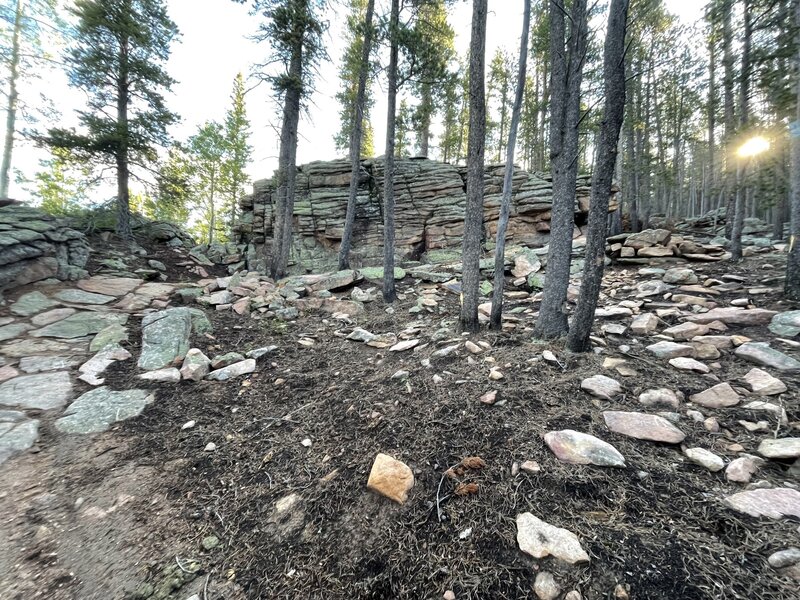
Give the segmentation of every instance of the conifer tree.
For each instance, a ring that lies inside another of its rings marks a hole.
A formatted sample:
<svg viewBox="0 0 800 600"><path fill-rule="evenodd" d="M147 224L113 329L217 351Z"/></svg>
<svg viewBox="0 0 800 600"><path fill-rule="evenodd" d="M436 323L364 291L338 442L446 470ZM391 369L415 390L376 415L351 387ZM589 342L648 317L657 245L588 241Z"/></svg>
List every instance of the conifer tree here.
<svg viewBox="0 0 800 600"><path fill-rule="evenodd" d="M165 145L168 140L167 127L177 121L177 115L167 109L163 94L175 83L163 67L169 56L170 45L179 31L168 15L163 0L77 0L71 11L77 22L76 42L65 58L71 85L85 92L88 98L87 107L77 112L82 127L78 130L53 129L45 141L52 146L69 149L102 165L112 165L116 168L117 191L117 233L124 238L130 237L129 182L131 167L151 165L156 159L156 147Z"/></svg>
<svg viewBox="0 0 800 600"><path fill-rule="evenodd" d="M249 144L250 124L247 114L244 97L245 93L243 76L240 72L235 78L231 98L231 105L226 114L224 126L224 143L225 149L221 169L222 187L224 191L230 231L236 223L238 202L245 193L245 185L248 180L246 169L252 154L252 148Z"/></svg>

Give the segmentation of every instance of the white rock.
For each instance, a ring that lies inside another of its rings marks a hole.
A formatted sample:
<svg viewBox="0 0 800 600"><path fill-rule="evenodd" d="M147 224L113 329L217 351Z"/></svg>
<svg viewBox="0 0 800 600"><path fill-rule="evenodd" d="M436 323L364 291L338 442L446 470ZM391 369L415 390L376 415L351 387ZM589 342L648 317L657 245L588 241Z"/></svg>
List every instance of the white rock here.
<svg viewBox="0 0 800 600"><path fill-rule="evenodd" d="M522 513L517 515L517 542L522 551L536 558L543 558L549 555L572 564L589 562L590 558L581 545L577 536L568 530L556 527L539 519L530 513Z"/></svg>
<svg viewBox="0 0 800 600"><path fill-rule="evenodd" d="M723 459L710 451L702 448L689 448L684 450L684 455L692 462L704 467L710 471L715 472L722 470L724 467L724 463Z"/></svg>
<svg viewBox="0 0 800 600"><path fill-rule="evenodd" d="M189 420L191 421L188 421L182 425L181 430L187 430L192 428L195 427L196 423L194 420Z"/></svg>
<svg viewBox="0 0 800 600"><path fill-rule="evenodd" d="M181 372L176 368L165 368L144 373L140 375L140 379L151 381L169 383L178 383L181 379Z"/></svg>
<svg viewBox="0 0 800 600"><path fill-rule="evenodd" d="M762 369L756 368L752 368L744 377L744 379L754 393L760 396L767 396L780 394L787 391L787 386L779 379L774 377Z"/></svg>
<svg viewBox="0 0 800 600"><path fill-rule="evenodd" d="M581 383L581 388L594 396L604 399L611 400L621 393L622 389L620 383L614 379L603 375L595 375L585 379Z"/></svg>
<svg viewBox="0 0 800 600"><path fill-rule="evenodd" d="M204 451L207 452L214 452L217 448L216 444L214 442L210 442L205 446Z"/></svg>

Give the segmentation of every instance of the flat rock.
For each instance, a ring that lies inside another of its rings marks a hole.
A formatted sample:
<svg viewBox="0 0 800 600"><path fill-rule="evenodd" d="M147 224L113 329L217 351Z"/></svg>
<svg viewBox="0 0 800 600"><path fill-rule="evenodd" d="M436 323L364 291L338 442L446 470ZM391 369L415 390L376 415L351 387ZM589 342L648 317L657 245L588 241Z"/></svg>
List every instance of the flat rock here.
<svg viewBox="0 0 800 600"><path fill-rule="evenodd" d="M686 268L670 268L663 275L662 279L665 283L674 284L693 284L698 282L698 278L692 269Z"/></svg>
<svg viewBox="0 0 800 600"><path fill-rule="evenodd" d="M115 296L94 293L76 289L68 289L57 292L54 297L61 301L74 304L103 305L115 300Z"/></svg>
<svg viewBox="0 0 800 600"><path fill-rule="evenodd" d="M370 341L374 339L376 335L370 332L359 327L356 327L351 333L346 336L346 339L359 342L365 343Z"/></svg>
<svg viewBox="0 0 800 600"><path fill-rule="evenodd" d="M585 563L590 561L590 557L582 547L577 536L566 529L560 528L541 520L529 512L517 514L517 540L520 550L535 558L541 558L552 556L570 564Z"/></svg>
<svg viewBox="0 0 800 600"><path fill-rule="evenodd" d="M23 339L12 342L0 347L0 353L13 358L18 358L32 355L71 352L75 349L69 344L49 339Z"/></svg>
<svg viewBox="0 0 800 600"><path fill-rule="evenodd" d="M637 298L645 298L664 294L674 287L660 280L654 280L642 282L636 285L637 294L636 295Z"/></svg>
<svg viewBox="0 0 800 600"><path fill-rule="evenodd" d="M80 360L74 357L52 356L30 356L21 358L19 364L19 368L26 373L36 373L50 371L67 370L80 364Z"/></svg>
<svg viewBox="0 0 800 600"><path fill-rule="evenodd" d="M130 359L131 355L127 350L119 346L107 346L101 350L79 367L79 379L94 386L98 386L104 384L104 379L99 377L111 364L118 361Z"/></svg>
<svg viewBox="0 0 800 600"><path fill-rule="evenodd" d="M581 388L594 396L605 399L611 400L621 393L622 389L620 383L614 379L603 375L595 375L585 379L581 383Z"/></svg>
<svg viewBox="0 0 800 600"><path fill-rule="evenodd" d="M0 411L0 465L13 455L23 452L31 448L38 438L38 431L39 421L28 419L24 413L13 411Z"/></svg>
<svg viewBox="0 0 800 600"><path fill-rule="evenodd" d="M701 406L718 409L719 408L734 406L741 402L741 397L727 382L723 382L699 393L690 396L690 401Z"/></svg>
<svg viewBox="0 0 800 600"><path fill-rule="evenodd" d="M0 342L16 338L24 334L32 329L32 325L25 323L13 323L0 327Z"/></svg>
<svg viewBox="0 0 800 600"><path fill-rule="evenodd" d="M692 358L684 357L677 357L669 360L669 364L677 369L684 370L694 371L702 373L709 373L710 369L707 365Z"/></svg>
<svg viewBox="0 0 800 600"><path fill-rule="evenodd" d="M773 333L782 337L791 338L800 334L800 310L778 313L772 319L769 325L769 330Z"/></svg>
<svg viewBox="0 0 800 600"><path fill-rule="evenodd" d="M408 494L415 482L413 472L406 464L383 453L379 453L373 463L367 484L367 488L383 496L401 504L407 500Z"/></svg>
<svg viewBox="0 0 800 600"><path fill-rule="evenodd" d="M727 480L738 483L749 483L752 477L765 462L762 458L747 454L742 454L731 462L726 469L725 474Z"/></svg>
<svg viewBox="0 0 800 600"><path fill-rule="evenodd" d="M11 313L18 316L29 317L57 305L58 303L50 299L41 292L37 291L33 291L20 296L17 301L12 304L10 309Z"/></svg>
<svg viewBox="0 0 800 600"><path fill-rule="evenodd" d="M602 413L607 427L613 432L638 439L677 444L683 441L685 434L666 419L656 415L635 412L613 411L606 411Z"/></svg>
<svg viewBox="0 0 800 600"><path fill-rule="evenodd" d="M89 347L90 351L95 352L111 345L117 345L121 342L128 342L128 330L120 323L113 323L98 332L92 340Z"/></svg>
<svg viewBox="0 0 800 600"><path fill-rule="evenodd" d="M793 547L775 552L768 557L768 562L772 568L780 569L800 563L800 548Z"/></svg>
<svg viewBox="0 0 800 600"><path fill-rule="evenodd" d="M722 458L707 449L701 448L688 448L682 453L693 463L703 467L712 472L718 472L724 468L724 462Z"/></svg>
<svg viewBox="0 0 800 600"><path fill-rule="evenodd" d="M69 373L61 371L55 372L20 376L0 384L0 405L18 407L24 409L34 409L49 410L63 407L72 397L73 388Z"/></svg>
<svg viewBox="0 0 800 600"><path fill-rule="evenodd" d="M725 503L735 510L756 517L764 516L775 519L779 519L789 515L800 519L800 491L787 488L763 488L740 492L725 498Z"/></svg>
<svg viewBox="0 0 800 600"><path fill-rule="evenodd" d="M215 356L211 359L210 366L212 370L217 370L245 360L245 356L237 352L229 352L224 354Z"/></svg>
<svg viewBox="0 0 800 600"><path fill-rule="evenodd" d="M389 348L389 352L400 352L409 350L415 347L420 343L419 339L402 340Z"/></svg>
<svg viewBox="0 0 800 600"><path fill-rule="evenodd" d="M19 375L19 371L16 369L8 365L0 367L0 383L7 381Z"/></svg>
<svg viewBox="0 0 800 600"><path fill-rule="evenodd" d="M685 319L692 322L709 324L714 321L720 321L728 325L741 325L745 326L756 325L767 325L777 312L758 308L748 309L737 307L723 307L721 308L714 308L704 313L689 316Z"/></svg>
<svg viewBox="0 0 800 600"><path fill-rule="evenodd" d="M794 437L786 437L788 438L766 439L762 441L758 448L758 453L767 458L782 459L788 459L800 457L800 438Z"/></svg>
<svg viewBox="0 0 800 600"><path fill-rule="evenodd" d="M671 358L691 356L694 354L694 348L689 345L666 341L662 341L648 346L647 345L646 350L657 357L662 359L667 358L671 359Z"/></svg>
<svg viewBox="0 0 800 600"><path fill-rule="evenodd" d="M112 325L125 325L129 316L125 314L102 312L90 312L82 311L30 333L34 337L51 337L65 339L77 338L95 334Z"/></svg>
<svg viewBox="0 0 800 600"><path fill-rule="evenodd" d="M780 394L787 391L787 386L781 380L758 368L753 368L744 376L744 380L749 386L754 394L761 396L767 396Z"/></svg>
<svg viewBox="0 0 800 600"><path fill-rule="evenodd" d="M114 391L104 386L86 392L72 403L65 412L63 417L56 421L55 426L60 432L75 434L85 434L105 431L114 423L139 415L146 406L154 400L154 394L147 390L135 389L120 391Z"/></svg>
<svg viewBox="0 0 800 600"><path fill-rule="evenodd" d="M131 292L138 287L143 284L143 280L136 278L129 278L119 277L115 278L95 276L85 280L79 280L76 285L82 290L98 294L110 296L119 297Z"/></svg>
<svg viewBox="0 0 800 600"><path fill-rule="evenodd" d="M38 328L61 320L74 314L78 311L73 308L58 308L36 315L31 318L31 323Z"/></svg>
<svg viewBox="0 0 800 600"><path fill-rule="evenodd" d="M546 443L560 461L572 464L591 464L599 466L624 467L625 463L624 457L610 444L591 435L572 430L551 431L545 434L544 439Z"/></svg>
<svg viewBox="0 0 800 600"><path fill-rule="evenodd" d="M709 327L703 324L690 322L685 322L668 328L663 331L664 334L669 336L676 340L690 340L698 336L702 336L709 332Z"/></svg>
<svg viewBox="0 0 800 600"><path fill-rule="evenodd" d="M536 576L534 584L534 592L539 600L556 600L561 593L561 589L550 572L540 571Z"/></svg>
<svg viewBox="0 0 800 600"><path fill-rule="evenodd" d="M245 360L231 364L225 367L210 372L206 377L206 379L216 381L225 381L229 379L237 377L254 372L256 367L256 359L245 359Z"/></svg>
<svg viewBox="0 0 800 600"><path fill-rule="evenodd" d="M800 371L800 362L789 356L781 352L770 347L767 343L759 342L747 342L738 347L735 351L736 356L757 364L770 367L778 370L782 372L795 372Z"/></svg>

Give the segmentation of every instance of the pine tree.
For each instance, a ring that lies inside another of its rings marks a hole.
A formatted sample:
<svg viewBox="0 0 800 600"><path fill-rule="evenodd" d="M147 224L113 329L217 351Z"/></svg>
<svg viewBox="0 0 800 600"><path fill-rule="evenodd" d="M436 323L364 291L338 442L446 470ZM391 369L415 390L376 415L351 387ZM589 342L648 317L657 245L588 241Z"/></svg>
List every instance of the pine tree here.
<svg viewBox="0 0 800 600"><path fill-rule="evenodd" d="M340 129L334 138L337 150L342 152L350 150L353 122L352 117L357 99L365 36L368 26L372 37L373 24L365 25L369 0L349 0L350 13L347 18L345 31L346 45L339 72L341 87L335 96L340 106ZM370 112L375 103L372 95L370 78L367 76L362 111L362 129L360 158L373 156L375 152L372 126L370 120ZM372 61L367 59L367 74L374 70ZM372 54L371 41L368 57Z"/></svg>
<svg viewBox="0 0 800 600"><path fill-rule="evenodd" d="M488 85L488 103L492 108L492 113L497 115L497 122L491 119L487 121L487 148L491 148L494 159L498 163L502 161L504 145L506 140L509 124L511 100L510 96L512 61L507 52L498 48L489 66Z"/></svg>
<svg viewBox="0 0 800 600"><path fill-rule="evenodd" d="M130 237L129 177L131 167L151 165L156 159L156 147L165 145L168 139L167 127L177 121L177 116L166 108L163 95L175 83L163 67L168 58L170 44L178 32L175 24L171 21L161 0L77 0L71 12L77 20L77 43L65 57L71 85L84 91L88 97L87 109L78 111L81 130L52 129L46 143L82 154L103 165L115 165L117 177L117 233L124 238Z"/></svg>
<svg viewBox="0 0 800 600"><path fill-rule="evenodd" d="M39 199L41 209L46 212L58 216L63 216L74 214L87 202L86 187L89 176L88 169L71 155L70 151L60 148L52 148L51 153L51 158L40 161L41 170L35 173L33 182L34 186L32 192L33 196Z"/></svg>
<svg viewBox="0 0 800 600"><path fill-rule="evenodd" d="M192 182L192 167L190 159L186 151L181 145L176 144L169 148L167 159L160 164L156 178L157 194L155 205L152 210L154 219L172 222L182 226L186 226L189 216L189 208L193 197Z"/></svg>
<svg viewBox="0 0 800 600"><path fill-rule="evenodd" d="M221 168L221 180L225 195L226 211L228 215L228 227L231 232L236 221L238 204L241 198L245 193L245 185L248 180L246 169L252 154L252 148L248 143L250 132L250 123L247 115L244 96L245 92L243 75L239 73L235 78L231 98L231 106L227 112L224 127L225 150Z"/></svg>
<svg viewBox="0 0 800 600"><path fill-rule="evenodd" d="M201 215L196 224L196 229L199 234L209 244L224 237L225 229L219 217L221 198L223 192L222 165L226 150L226 142L222 127L218 122L206 121L188 141L188 150L191 162L192 192Z"/></svg>

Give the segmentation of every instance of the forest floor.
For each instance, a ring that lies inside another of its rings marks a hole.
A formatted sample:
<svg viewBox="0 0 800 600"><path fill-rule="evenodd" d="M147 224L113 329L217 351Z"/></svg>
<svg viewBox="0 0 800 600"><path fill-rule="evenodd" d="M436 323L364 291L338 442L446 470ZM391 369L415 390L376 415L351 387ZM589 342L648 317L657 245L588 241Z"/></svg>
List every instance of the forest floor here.
<svg viewBox="0 0 800 600"><path fill-rule="evenodd" d="M459 296L442 290L435 312L409 313L425 284L407 277L397 284L401 297L391 315L380 298L365 304L365 312L347 323L313 311L287 323L205 309L214 327L213 337L195 341L208 354L277 345L248 377L219 382L150 383L139 380L135 360L115 362L106 373L106 385L113 389L152 388L157 398L139 416L116 423L106 432L90 436L62 435L44 413L36 446L0 466L0 597L12 599L164 599L237 600L247 598L347 599L430 598L538 598L533 586L539 571L552 573L563 595L575 589L586 599L796 599L798 582L767 564L769 554L798 544L798 518L756 518L734 511L723 499L746 488L687 460L678 446L634 439L607 430L603 410L643 411L637 397L648 388L669 388L688 397L719 381L737 382L754 366L723 350L715 377L679 370L645 352L647 335L603 335L609 345L600 354L568 355L561 346L532 341L533 306L525 299L513 330L462 336L456 332ZM796 436L800 417L800 374L778 374L789 390L779 397L789 423L740 406L700 411L719 420L714 433L680 409L685 447L704 447L729 461L743 451L753 453L765 437ZM525 511L576 534L591 560L575 566L553 558L533 559L518 548L516 516ZM703 278L737 274L751 286L773 285L753 302L762 308L785 311L799 308L783 301L776 281L783 264L779 255L763 253L740 264L716 263L690 266ZM585 432L609 442L625 457L626 468L561 463L542 440L545 432L567 429ZM416 483L402 505L368 491L366 484L376 454L389 454L412 468ZM396 353L344 339L355 325L376 334L414 328L422 344L413 351ZM769 460L756 474L761 486L798 487L786 460ZM624 391L612 400L594 398L581 389L581 380L600 373L616 377ZM605 280L619 301L635 294L637 267L611 267ZM462 348L428 368L420 363L434 349L468 340L489 343L484 353L472 355ZM472 455L482 458L486 466L451 480L444 472ZM760 324L728 331L761 342L777 337ZM634 372L625 378L602 367L608 356L625 358ZM131 316L128 349L136 358L141 342L137 317ZM737 421L769 420L769 431L748 432ZM477 483L477 493L456 495L457 484ZM721 305L748 293L744 290L713 298ZM540 360L548 348L561 359L561 366ZM493 389L499 393L493 406L478 400ZM518 470L525 461L536 461L541 469ZM490 367L498 367L504 378L490 381ZM165 262L176 260L164 252L155 257ZM797 348L780 349L799 359ZM447 327L453 335L433 335Z"/></svg>

